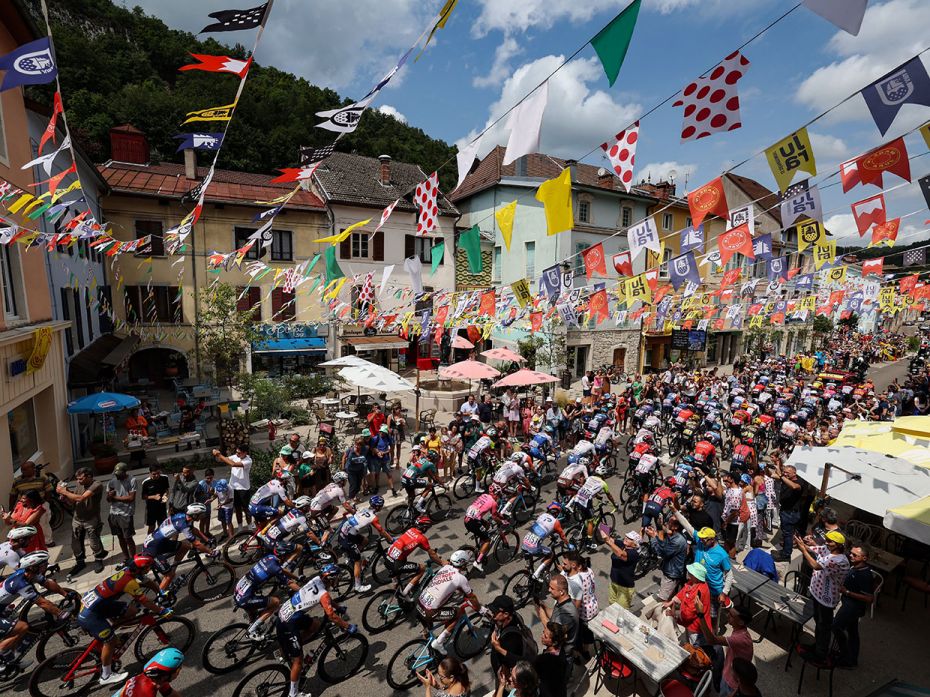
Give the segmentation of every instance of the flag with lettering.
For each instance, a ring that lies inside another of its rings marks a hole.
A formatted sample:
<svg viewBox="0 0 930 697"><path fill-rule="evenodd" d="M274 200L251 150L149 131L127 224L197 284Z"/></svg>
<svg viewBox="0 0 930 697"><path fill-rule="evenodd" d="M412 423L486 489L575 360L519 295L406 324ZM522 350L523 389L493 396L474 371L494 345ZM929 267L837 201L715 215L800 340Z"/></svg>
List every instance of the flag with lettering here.
<svg viewBox="0 0 930 697"><path fill-rule="evenodd" d="M726 220L728 216L728 207L721 178L719 177L688 194L688 203L693 225L700 225L706 216L714 214Z"/></svg>
<svg viewBox="0 0 930 697"><path fill-rule="evenodd" d="M725 266L728 261L734 254L739 253L751 259L754 258L753 245L753 241L746 222L724 233L718 237L718 248L720 255L720 263Z"/></svg>
<svg viewBox="0 0 930 697"><path fill-rule="evenodd" d="M636 259L643 249L649 249L657 253L661 252L661 244L657 228L655 222L651 216L649 216L639 223L633 226L628 229L628 240L632 259Z"/></svg>
<svg viewBox="0 0 930 697"><path fill-rule="evenodd" d="M798 249L799 253L804 251L807 247L816 245L825 238L825 229L819 221L809 219L803 221L797 225L798 235Z"/></svg>
<svg viewBox="0 0 930 697"><path fill-rule="evenodd" d="M783 225L791 225L801 218L810 218L823 222L823 212L818 185L810 184L809 180L805 179L792 184L785 189L781 196L780 209Z"/></svg>
<svg viewBox="0 0 930 697"><path fill-rule="evenodd" d="M890 172L907 181L911 181L910 165L905 142L902 137L874 149L856 159L856 166L860 183L876 185L880 188L884 188L883 179L883 172Z"/></svg>
<svg viewBox="0 0 930 697"><path fill-rule="evenodd" d="M900 218L895 218L880 225L876 225L872 230L872 239L869 246L875 246L886 242L889 247L893 247L897 236L900 224Z"/></svg>
<svg viewBox="0 0 930 697"><path fill-rule="evenodd" d="M777 184L779 190L785 191L795 174L800 171L807 172L812 176L816 175L816 163L810 139L806 128L802 128L768 148L765 152L769 165Z"/></svg>
<svg viewBox="0 0 930 697"><path fill-rule="evenodd" d="M6 71L0 89L2 91L25 85L46 84L55 80L58 70L50 37L44 37L19 46L14 50L0 58L0 70Z"/></svg>

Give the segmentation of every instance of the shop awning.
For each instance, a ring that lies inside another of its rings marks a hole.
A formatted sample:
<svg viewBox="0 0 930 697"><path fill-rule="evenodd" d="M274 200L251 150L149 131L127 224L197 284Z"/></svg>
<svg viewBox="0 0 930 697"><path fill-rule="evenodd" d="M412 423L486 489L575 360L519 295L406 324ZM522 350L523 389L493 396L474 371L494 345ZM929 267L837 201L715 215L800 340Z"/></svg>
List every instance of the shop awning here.
<svg viewBox="0 0 930 697"><path fill-rule="evenodd" d="M323 337L303 337L301 338L291 338L271 339L259 342L254 342L252 346L253 353L262 354L271 354L278 355L299 353L326 352L326 339Z"/></svg>
<svg viewBox="0 0 930 697"><path fill-rule="evenodd" d="M105 365L116 367L123 363L133 352L139 343L139 338L134 336L126 336L100 361Z"/></svg>
<svg viewBox="0 0 930 697"><path fill-rule="evenodd" d="M124 337L112 334L104 334L73 356L69 362L68 373L68 386L72 388L81 387L91 387L103 384L113 378L113 368L121 363L132 351L138 343L138 337ZM115 359L118 354L122 354L117 361L110 360L112 355Z"/></svg>
<svg viewBox="0 0 930 697"><path fill-rule="evenodd" d="M354 347L359 351L370 350L395 349L401 349L408 348L409 342L395 335L387 335L383 336L363 336L346 338L345 342Z"/></svg>

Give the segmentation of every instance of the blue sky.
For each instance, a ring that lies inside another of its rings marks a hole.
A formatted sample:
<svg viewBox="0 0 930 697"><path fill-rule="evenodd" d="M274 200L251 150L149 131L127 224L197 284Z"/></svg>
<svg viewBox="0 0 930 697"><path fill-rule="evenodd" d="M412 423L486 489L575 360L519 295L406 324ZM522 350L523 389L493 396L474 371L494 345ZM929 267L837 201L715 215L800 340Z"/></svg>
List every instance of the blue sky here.
<svg viewBox="0 0 930 697"><path fill-rule="evenodd" d="M668 104L641 121L636 177L661 177L675 169L680 193L699 186L735 163L753 158L734 171L776 188L763 155L751 157L868 83L929 46L930 4L927 0L871 0L860 35L853 38L801 6L743 51L752 64L739 85L743 129L681 144L681 109ZM447 142L465 142L512 105L627 5L629 0L461 0L447 26L417 63L409 62L375 105ZM590 45L553 77L542 129L541 151L562 157L580 157L721 60L725 55L796 3L779 0L644 0L634 38L618 81L611 89ZM359 97L392 66L442 4L441 0L357 0L352 3L311 3L304 0L277 0L256 60L298 73L312 83L333 88L348 97ZM930 120L930 108L905 105L888 134L882 139L859 95L810 127L820 180L841 162ZM234 0L138 0L134 2L175 28L198 31L212 10L256 4ZM843 194L838 186L822 190L828 225L843 245L858 241L848 204L879 192L870 185ZM918 240L925 218L917 183L885 194L891 216L915 213L902 221L901 242ZM482 153L507 139L507 131L496 127L483 140ZM911 156L927 151L923 140L916 133L906 140ZM930 171L930 157L911 162L914 179ZM249 44L252 34L240 32L214 37ZM885 188L901 182L887 175ZM587 159L594 164L605 162L595 155Z"/></svg>

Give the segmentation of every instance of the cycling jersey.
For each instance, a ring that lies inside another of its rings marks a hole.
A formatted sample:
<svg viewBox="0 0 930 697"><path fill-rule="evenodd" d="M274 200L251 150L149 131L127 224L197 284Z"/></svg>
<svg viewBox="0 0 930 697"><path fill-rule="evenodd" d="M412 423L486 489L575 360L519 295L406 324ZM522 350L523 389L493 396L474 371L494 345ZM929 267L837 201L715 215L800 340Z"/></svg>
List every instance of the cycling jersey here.
<svg viewBox="0 0 930 697"><path fill-rule="evenodd" d="M120 690L112 695L112 697L156 697L156 695L168 696L174 691L170 684L166 683L158 684L146 675L143 673L129 679Z"/></svg>
<svg viewBox="0 0 930 697"><path fill-rule="evenodd" d="M497 508L497 502L495 498L489 494L485 493L478 497L468 508L465 515L465 520L481 520Z"/></svg>
<svg viewBox="0 0 930 697"><path fill-rule="evenodd" d="M123 593L135 598L141 597L144 593L144 589L134 575L125 570L121 570L104 580L91 590L84 593L81 599L83 608L89 610L99 610L104 606L116 602Z"/></svg>
<svg viewBox="0 0 930 697"><path fill-rule="evenodd" d="M641 455L639 462L635 468L635 473L640 474L649 474L655 469L659 459L653 454L647 454L649 453Z"/></svg>
<svg viewBox="0 0 930 697"><path fill-rule="evenodd" d="M269 503L276 498L280 500L288 499L287 492L283 483L277 479L273 479L259 487L257 491L252 495L249 501L249 506L257 506Z"/></svg>
<svg viewBox="0 0 930 697"><path fill-rule="evenodd" d="M522 469L526 470L530 470L532 466L532 457L525 452L517 452L512 456L511 460L521 466ZM534 454L535 457L544 457L541 453L539 454Z"/></svg>
<svg viewBox="0 0 930 697"><path fill-rule="evenodd" d="M608 492L608 487L605 481L598 476L592 476L587 479L585 483L578 491L571 501L580 505L587 506L591 501L602 493Z"/></svg>
<svg viewBox="0 0 930 697"><path fill-rule="evenodd" d="M522 548L526 551L533 552L539 551L540 544L546 540L550 535L563 535L562 527L558 519L547 512L544 512L537 517L530 529L525 535L521 543Z"/></svg>
<svg viewBox="0 0 930 697"><path fill-rule="evenodd" d="M534 435L529 444L530 448L535 448L544 452L549 450L552 444L552 439L545 431Z"/></svg>
<svg viewBox="0 0 930 697"><path fill-rule="evenodd" d="M660 426L661 422L659 418L654 415L652 415L645 419L643 423L643 427L650 430L654 430Z"/></svg>
<svg viewBox="0 0 930 697"><path fill-rule="evenodd" d="M473 459L477 457L487 450L491 448L493 442L490 437L486 435L482 435L471 447L468 452L468 457Z"/></svg>
<svg viewBox="0 0 930 697"><path fill-rule="evenodd" d="M431 548L428 540L422 532L416 528L410 528L404 533L396 538L386 553L386 558L394 562L403 561L416 549L420 548L427 551Z"/></svg>
<svg viewBox="0 0 930 697"><path fill-rule="evenodd" d="M580 463L573 463L565 467L559 475L559 479L563 481L572 481L580 475L582 475L586 480L589 475L587 467Z"/></svg>
<svg viewBox="0 0 930 697"><path fill-rule="evenodd" d="M568 455L568 463L574 463L576 462L581 458L595 451L595 447L593 443L587 440L581 440L571 450Z"/></svg>
<svg viewBox="0 0 930 697"><path fill-rule="evenodd" d="M790 421L786 421L781 428L781 433L786 436L790 437L794 437L799 429L798 425Z"/></svg>
<svg viewBox="0 0 930 697"><path fill-rule="evenodd" d="M426 588L421 593L418 600L419 605L425 610L437 610L443 606L457 593L468 595L473 592L466 577L456 568L450 565L445 565L437 571Z"/></svg>
<svg viewBox="0 0 930 697"><path fill-rule="evenodd" d="M261 537L266 541L272 543L284 539L290 535L306 532L309 528L309 523L301 511L297 509L292 509L261 533Z"/></svg>
<svg viewBox="0 0 930 697"><path fill-rule="evenodd" d="M594 442L596 449L600 451L605 450L613 435L613 430L609 427L605 426L600 429Z"/></svg>
<svg viewBox="0 0 930 697"><path fill-rule="evenodd" d="M427 477L431 472L434 473L437 471L436 466L432 461L427 458L422 458L415 462L409 463L403 475L403 479L408 480L414 480Z"/></svg>
<svg viewBox="0 0 930 697"><path fill-rule="evenodd" d="M340 536L361 535L369 526L373 526L380 531L381 526L378 521L377 514L372 508L367 508L353 514L347 518L340 528Z"/></svg>
<svg viewBox="0 0 930 697"><path fill-rule="evenodd" d="M634 446L643 443L654 443L655 438L653 433L649 430L644 428L640 428L635 435L633 440Z"/></svg>
<svg viewBox="0 0 930 697"><path fill-rule="evenodd" d="M694 415L694 411L689 408L684 408L675 416L677 424L684 424Z"/></svg>
<svg viewBox="0 0 930 697"><path fill-rule="evenodd" d="M512 479L522 479L525 475L522 467L517 463L513 461L504 462L493 477L493 482L503 487L508 485Z"/></svg>
<svg viewBox="0 0 930 697"><path fill-rule="evenodd" d="M346 493L342 486L334 482L330 482L311 500L311 513L318 514L333 504L333 502L343 503L346 499Z"/></svg>
<svg viewBox="0 0 930 697"><path fill-rule="evenodd" d="M164 520L158 528L151 534L147 536L143 544L143 553L149 556L157 556L166 548L167 544L182 536L187 540L192 542L195 538L194 529L191 522L184 513L177 513Z"/></svg>
<svg viewBox="0 0 930 697"><path fill-rule="evenodd" d="M740 444L734 448L731 460L733 465L747 465L755 460L755 452L753 448L745 444Z"/></svg>
<svg viewBox="0 0 930 697"><path fill-rule="evenodd" d="M23 555L16 550L14 550L11 543L8 541L0 544L0 570L7 566L16 569L20 560Z"/></svg>
<svg viewBox="0 0 930 697"><path fill-rule="evenodd" d="M22 598L26 600L32 600L38 597L38 593L33 583L44 583L44 576L37 576L34 581L30 581L26 576L26 569L19 569L6 578L0 586L0 608L6 608L18 598Z"/></svg>
<svg viewBox="0 0 930 697"><path fill-rule="evenodd" d="M689 463L681 460L675 467L675 478L678 486L682 487L687 484L693 471L693 466Z"/></svg>
<svg viewBox="0 0 930 697"><path fill-rule="evenodd" d="M285 623L302 615L323 601L324 597L329 594L322 577L317 576L304 585L287 600L282 605L278 612L279 620Z"/></svg>
<svg viewBox="0 0 930 697"><path fill-rule="evenodd" d="M275 554L268 554L262 558L237 582L234 592L234 601L236 605L240 606L246 603L260 588L264 583L273 578L284 584L288 583L289 579L282 568Z"/></svg>
<svg viewBox="0 0 930 697"><path fill-rule="evenodd" d="M708 462L713 459L716 451L715 447L709 441L700 441L695 445L694 458L698 463L703 463Z"/></svg>
<svg viewBox="0 0 930 697"><path fill-rule="evenodd" d="M648 501L655 504L661 508L668 504L668 502L674 499L675 495L673 491L666 486L661 486L653 492Z"/></svg>

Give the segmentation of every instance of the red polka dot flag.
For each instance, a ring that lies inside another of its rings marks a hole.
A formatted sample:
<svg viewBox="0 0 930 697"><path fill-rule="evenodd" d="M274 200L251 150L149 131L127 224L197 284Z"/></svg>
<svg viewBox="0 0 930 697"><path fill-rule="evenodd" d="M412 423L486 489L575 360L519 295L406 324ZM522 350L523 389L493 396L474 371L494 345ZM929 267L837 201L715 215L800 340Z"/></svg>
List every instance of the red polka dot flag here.
<svg viewBox="0 0 930 697"><path fill-rule="evenodd" d="M415 203L419 209L419 215L417 229L417 235L426 235L437 228L438 214L437 198L439 193L437 172L433 172L425 181L419 183L415 190Z"/></svg>
<svg viewBox="0 0 930 697"><path fill-rule="evenodd" d="M636 121L633 125L616 135L613 144L603 143L601 147L609 158L613 171L629 193L633 180L636 146L638 141L639 121Z"/></svg>
<svg viewBox="0 0 930 697"><path fill-rule="evenodd" d="M701 77L685 87L680 98L674 102L672 106L684 106L683 123L681 137L682 141L704 138L718 132L734 130L741 127L739 101L737 82L745 73L750 63L740 52L736 51L728 56L705 77Z"/></svg>

